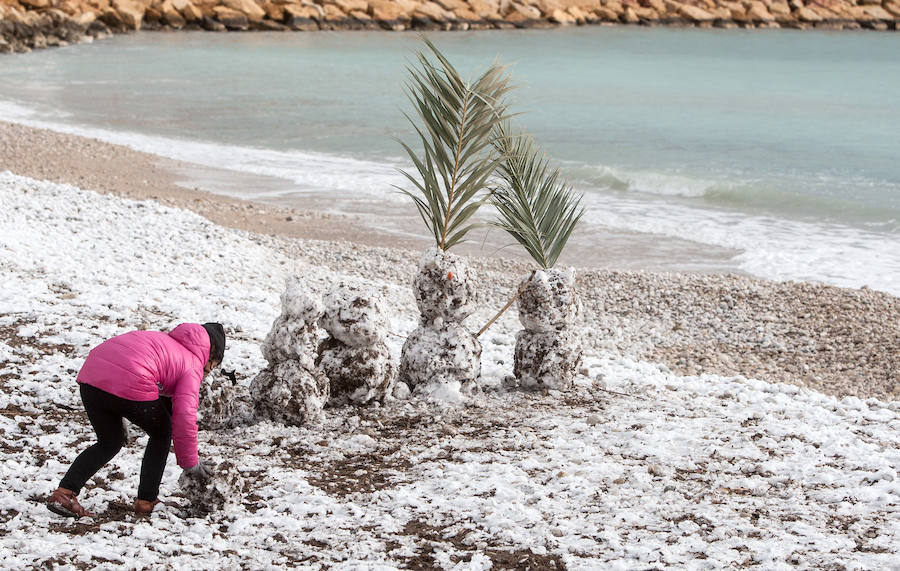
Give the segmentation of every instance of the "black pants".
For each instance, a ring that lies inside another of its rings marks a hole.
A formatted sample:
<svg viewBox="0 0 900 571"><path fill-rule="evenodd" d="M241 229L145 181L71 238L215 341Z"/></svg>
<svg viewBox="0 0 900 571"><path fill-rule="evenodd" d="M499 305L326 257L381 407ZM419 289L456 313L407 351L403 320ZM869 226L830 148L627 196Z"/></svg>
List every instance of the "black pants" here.
<svg viewBox="0 0 900 571"><path fill-rule="evenodd" d="M87 384L80 384L80 393L88 417L97 435L97 443L84 450L75 460L60 483L60 487L72 490L77 494L91 477L117 454L125 442L124 418L143 429L149 436L142 463L137 498L149 501L156 500L170 447L171 435L171 399L164 397L154 401L133 401L119 397Z"/></svg>

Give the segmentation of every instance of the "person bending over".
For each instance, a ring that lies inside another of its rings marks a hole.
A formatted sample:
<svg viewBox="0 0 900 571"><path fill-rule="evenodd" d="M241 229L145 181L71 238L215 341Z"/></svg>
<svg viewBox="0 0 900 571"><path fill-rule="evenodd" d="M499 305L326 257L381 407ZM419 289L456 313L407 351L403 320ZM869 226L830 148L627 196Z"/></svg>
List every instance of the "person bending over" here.
<svg viewBox="0 0 900 571"><path fill-rule="evenodd" d="M138 494L133 506L137 513L150 513L159 502L158 493L172 439L178 465L194 476L209 478L212 469L199 460L197 438L197 411L200 385L203 378L223 360L226 334L220 323L183 323L168 333L157 331L134 331L111 338L91 350L77 377L85 410L97 437L97 442L82 452L75 460L47 502L49 510L62 515L77 517L97 517L78 504L77 496L88 480L117 454L126 441L123 417L147 432L149 438L142 461Z"/></svg>

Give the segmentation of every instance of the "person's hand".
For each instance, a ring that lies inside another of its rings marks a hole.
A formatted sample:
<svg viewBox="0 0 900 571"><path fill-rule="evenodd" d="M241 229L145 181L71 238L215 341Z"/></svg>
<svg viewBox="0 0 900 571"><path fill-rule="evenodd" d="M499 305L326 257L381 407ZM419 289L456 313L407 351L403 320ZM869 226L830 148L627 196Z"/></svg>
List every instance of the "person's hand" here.
<svg viewBox="0 0 900 571"><path fill-rule="evenodd" d="M215 465L203 461L199 461L196 465L184 469L185 473L194 478L205 480L209 479L212 475L214 471Z"/></svg>

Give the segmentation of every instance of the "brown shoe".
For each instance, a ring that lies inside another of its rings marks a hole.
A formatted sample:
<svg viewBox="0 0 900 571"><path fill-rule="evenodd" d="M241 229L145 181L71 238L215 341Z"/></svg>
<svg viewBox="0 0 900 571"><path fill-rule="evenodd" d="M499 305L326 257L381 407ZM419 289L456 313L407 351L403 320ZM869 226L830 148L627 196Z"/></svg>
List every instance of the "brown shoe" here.
<svg viewBox="0 0 900 571"><path fill-rule="evenodd" d="M160 503L160 499L156 499L152 501L148 501L139 499L135 499L133 506L134 511L139 514L150 514L153 510L156 505Z"/></svg>
<svg viewBox="0 0 900 571"><path fill-rule="evenodd" d="M79 504L73 491L63 488L58 488L48 499L46 504L49 510L60 515L79 518L84 517L97 518L96 514L89 512Z"/></svg>

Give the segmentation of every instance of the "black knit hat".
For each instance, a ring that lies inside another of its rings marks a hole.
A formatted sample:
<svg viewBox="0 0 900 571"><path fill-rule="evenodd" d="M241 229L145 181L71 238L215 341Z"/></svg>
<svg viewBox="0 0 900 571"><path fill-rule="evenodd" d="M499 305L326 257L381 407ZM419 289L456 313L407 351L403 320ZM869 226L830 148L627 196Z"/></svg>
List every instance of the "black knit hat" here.
<svg viewBox="0 0 900 571"><path fill-rule="evenodd" d="M203 326L209 335L210 341L210 362L221 364L224 357L224 353L226 345L226 338L223 326L220 323L212 322L203 324Z"/></svg>

